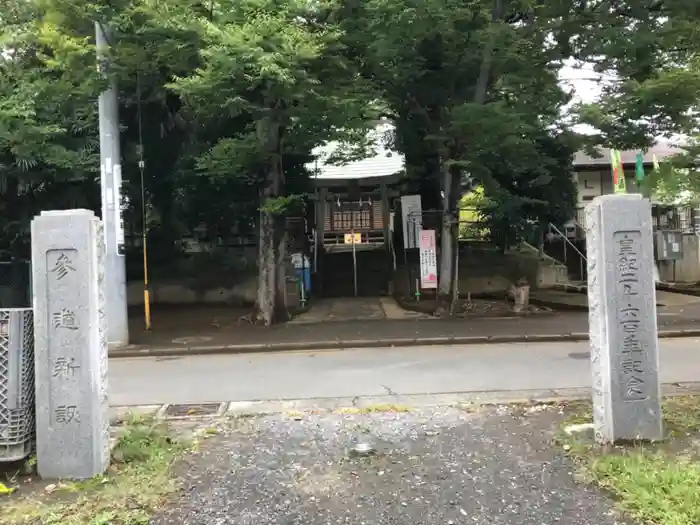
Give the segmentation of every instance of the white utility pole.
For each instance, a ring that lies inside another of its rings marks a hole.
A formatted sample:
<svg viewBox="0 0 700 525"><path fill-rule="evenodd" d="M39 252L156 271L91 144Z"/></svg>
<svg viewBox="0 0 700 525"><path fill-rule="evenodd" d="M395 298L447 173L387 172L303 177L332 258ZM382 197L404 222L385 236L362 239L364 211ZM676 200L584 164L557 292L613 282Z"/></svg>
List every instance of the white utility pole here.
<svg viewBox="0 0 700 525"><path fill-rule="evenodd" d="M107 339L109 347L118 347L127 345L129 341L127 308L124 233L121 205L121 190L122 182L119 121L118 112L118 94L116 80L111 80L108 89L99 95L99 123L101 170L102 219L104 226L104 237L106 245L105 278L105 294L107 325ZM110 46L110 39L105 33L105 28L97 21L95 24L97 53L101 71L106 72L106 52Z"/></svg>

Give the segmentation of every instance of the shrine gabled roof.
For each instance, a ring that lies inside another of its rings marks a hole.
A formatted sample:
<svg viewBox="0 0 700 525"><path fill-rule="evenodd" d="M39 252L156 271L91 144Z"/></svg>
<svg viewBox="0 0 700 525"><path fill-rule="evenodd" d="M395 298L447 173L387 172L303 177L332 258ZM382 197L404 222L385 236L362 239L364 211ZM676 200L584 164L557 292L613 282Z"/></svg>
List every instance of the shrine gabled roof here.
<svg viewBox="0 0 700 525"><path fill-rule="evenodd" d="M344 181L356 180L362 184L379 184L378 178L387 178L387 182L395 182L404 168L405 159L403 155L388 146L385 137L394 128L390 122L383 122L367 135L373 145L371 149L374 154L362 159L348 161L341 163L333 162L331 158L343 149L343 143L332 141L317 147L312 152L317 159L306 166L320 186L333 186L342 185ZM610 148L599 148L600 157L594 157L583 151L577 151L572 162L575 169L596 168L610 165ZM659 142L644 153L644 164L652 165L654 155L660 161L667 157L683 153L682 149L670 143ZM638 150L621 151L622 164L635 164Z"/></svg>
<svg viewBox="0 0 700 525"><path fill-rule="evenodd" d="M335 141L327 143L314 149L312 152L317 160L308 164L307 169L311 172L313 177L319 181L365 179L381 177L389 177L398 173L404 169L404 156L398 152L391 149L386 143L385 136L392 128L391 124L382 123L367 135L370 141L373 155L357 160L352 160L341 163L332 162L332 157L342 150L343 144Z"/></svg>

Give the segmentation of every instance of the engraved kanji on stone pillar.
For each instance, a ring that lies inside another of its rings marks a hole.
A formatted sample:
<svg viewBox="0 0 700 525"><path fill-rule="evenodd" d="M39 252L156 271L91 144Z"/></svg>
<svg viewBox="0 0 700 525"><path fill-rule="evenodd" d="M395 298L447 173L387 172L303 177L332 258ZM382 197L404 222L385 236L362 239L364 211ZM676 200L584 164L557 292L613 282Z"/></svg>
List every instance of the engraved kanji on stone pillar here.
<svg viewBox="0 0 700 525"><path fill-rule="evenodd" d="M32 221L32 259L35 331L37 454L38 473L44 478L87 479L104 472L109 464L109 421L108 417L106 319L104 312L104 243L102 222L89 210L45 211Z"/></svg>
<svg viewBox="0 0 700 525"><path fill-rule="evenodd" d="M595 434L598 442L605 443L628 440L657 440L663 437L660 390L652 227L650 202L639 195L623 194L598 197L586 207L586 242L587 246L589 318Z"/></svg>

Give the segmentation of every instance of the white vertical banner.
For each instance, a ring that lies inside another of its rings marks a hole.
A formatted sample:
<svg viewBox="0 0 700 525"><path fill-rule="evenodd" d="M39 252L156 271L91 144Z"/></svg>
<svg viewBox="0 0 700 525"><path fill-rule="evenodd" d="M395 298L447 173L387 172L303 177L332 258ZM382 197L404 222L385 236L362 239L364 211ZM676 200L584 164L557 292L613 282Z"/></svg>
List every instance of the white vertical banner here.
<svg viewBox="0 0 700 525"><path fill-rule="evenodd" d="M122 178L121 165L115 164L113 167L114 193L114 215L115 233L116 253L120 256L125 256L125 242L124 225L122 209L122 197L121 193L122 187Z"/></svg>
<svg viewBox="0 0 700 525"><path fill-rule="evenodd" d="M691 226L693 231L696 236L700 236L700 208L695 208L691 210Z"/></svg>
<svg viewBox="0 0 700 525"><path fill-rule="evenodd" d="M426 289L437 289L438 283L438 276L436 252L436 237L435 230L421 230L419 236L419 248L421 283L421 288Z"/></svg>
<svg viewBox="0 0 700 525"><path fill-rule="evenodd" d="M405 248L414 248L418 247L418 239L419 233L422 229L422 204L420 195L407 195L401 197L401 204L404 244Z"/></svg>

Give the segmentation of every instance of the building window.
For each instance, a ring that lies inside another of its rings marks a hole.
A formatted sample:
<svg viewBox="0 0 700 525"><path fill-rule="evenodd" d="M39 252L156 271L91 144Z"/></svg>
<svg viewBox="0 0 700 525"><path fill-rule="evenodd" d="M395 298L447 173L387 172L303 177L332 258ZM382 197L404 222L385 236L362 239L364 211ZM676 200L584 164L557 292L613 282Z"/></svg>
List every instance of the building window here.
<svg viewBox="0 0 700 525"><path fill-rule="evenodd" d="M595 189L596 186L593 183L588 177L584 177L584 188L587 189Z"/></svg>
<svg viewBox="0 0 700 525"><path fill-rule="evenodd" d="M371 229L372 223L372 209L363 209L359 210L355 209L341 209L346 207L342 206L340 211L333 211L331 219L331 231L338 231L366 230Z"/></svg>
<svg viewBox="0 0 700 525"><path fill-rule="evenodd" d="M583 196L582 199L584 201L592 201L595 197L595 195L585 195L587 196Z"/></svg>

